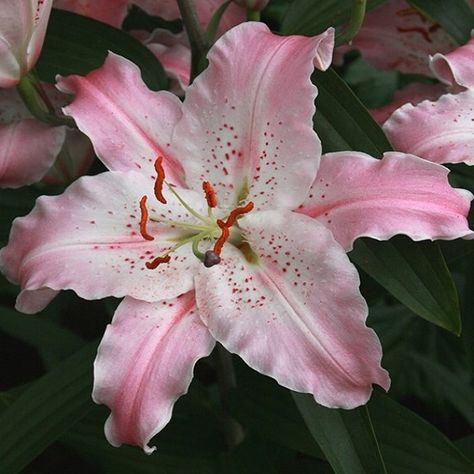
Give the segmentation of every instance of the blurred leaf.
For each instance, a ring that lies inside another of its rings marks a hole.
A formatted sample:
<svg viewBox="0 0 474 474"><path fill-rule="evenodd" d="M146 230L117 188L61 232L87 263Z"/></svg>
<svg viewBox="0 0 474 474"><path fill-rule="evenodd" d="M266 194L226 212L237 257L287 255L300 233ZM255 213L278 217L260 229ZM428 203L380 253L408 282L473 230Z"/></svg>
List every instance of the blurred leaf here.
<svg viewBox="0 0 474 474"><path fill-rule="evenodd" d="M165 89L167 85L167 79L162 66L150 50L139 41L128 34L104 23L66 11L53 9L49 23L45 41L37 67L41 79L47 82L54 83L56 74L66 75L73 74L84 75L102 65L107 55L109 50L123 56L138 65L141 70L144 82L153 90Z"/></svg>
<svg viewBox="0 0 474 474"><path fill-rule="evenodd" d="M383 393L374 392L369 407L375 431L378 437L387 465L388 472L399 474L472 474L474 470L474 465L438 430L420 417L391 399Z"/></svg>
<svg viewBox="0 0 474 474"><path fill-rule="evenodd" d="M281 32L286 35L294 34L311 35L315 35L321 33L331 26L339 26L347 22L350 18L351 11L353 0L294 0L290 5L282 24ZM386 0L368 0L367 5L367 11L383 3Z"/></svg>
<svg viewBox="0 0 474 474"><path fill-rule="evenodd" d="M474 13L471 7L467 4L465 0L408 0L410 4L420 10L423 14L431 19L435 22L440 24L443 29L456 41L461 45L469 41L471 32L474 24Z"/></svg>
<svg viewBox="0 0 474 474"><path fill-rule="evenodd" d="M458 449L473 462L474 462L474 434L471 435L455 441L455 444Z"/></svg>
<svg viewBox="0 0 474 474"><path fill-rule="evenodd" d="M461 328L460 312L456 289L439 248L432 243L426 241L414 243L404 236L398 236L387 242L380 242L370 239L358 239L355 244L354 249L350 254L350 258L367 273L380 283L394 296L416 314L431 322L456 334L460 334Z"/></svg>
<svg viewBox="0 0 474 474"><path fill-rule="evenodd" d="M372 474L387 473L387 469L380 449L378 440L373 428L368 407L362 407L352 410L342 410L330 409L317 404L311 394L292 393L294 400L315 440L321 448L336 474Z"/></svg>
<svg viewBox="0 0 474 474"><path fill-rule="evenodd" d="M312 80L318 88L319 92L316 102L315 129L321 139L324 152L351 150L361 151L378 158L386 151L391 151L391 146L382 130L343 80L337 74L333 69L323 72L317 71L312 75Z"/></svg>
<svg viewBox="0 0 474 474"><path fill-rule="evenodd" d="M50 321L39 315L26 315L10 309L0 306L0 329L12 336L36 348L41 355L46 367L49 368L60 360L81 348L84 344L83 339L71 332Z"/></svg>
<svg viewBox="0 0 474 474"><path fill-rule="evenodd" d="M31 384L21 394L0 416L0 474L16 474L62 434L66 430L83 417L92 406L91 394L92 382L92 364L97 348L97 342L90 343L58 365L48 373Z"/></svg>

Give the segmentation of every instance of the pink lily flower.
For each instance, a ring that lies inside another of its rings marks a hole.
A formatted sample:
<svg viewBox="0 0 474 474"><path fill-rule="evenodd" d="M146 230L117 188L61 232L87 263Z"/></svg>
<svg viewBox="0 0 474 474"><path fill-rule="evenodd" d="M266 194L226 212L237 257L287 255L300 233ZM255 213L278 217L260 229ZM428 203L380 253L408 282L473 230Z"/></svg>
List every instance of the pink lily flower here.
<svg viewBox="0 0 474 474"><path fill-rule="evenodd" d="M405 73L417 73L432 76L428 63L428 56L437 52L447 53L457 46L444 30L424 17L404 0L389 0L366 14L363 26L350 45L339 48L339 54L354 49L358 49L365 60L377 68L387 70L396 69Z"/></svg>
<svg viewBox="0 0 474 474"><path fill-rule="evenodd" d="M92 162L94 155L90 141L81 132L62 126L53 127L33 118L15 89L2 89L0 93L0 187L15 188L41 181L51 184L67 184L85 173ZM47 84L43 85L54 105L58 108L68 103L68 98L53 87Z"/></svg>
<svg viewBox="0 0 474 474"><path fill-rule="evenodd" d="M383 128L395 148L401 151L418 155L428 160L438 163L458 163L463 162L469 165L474 164L474 37L467 44L446 55L436 54L430 60L431 68L441 81L452 86L453 91L462 91L458 93L451 93L443 95L436 101L424 101L417 105L406 104L395 111L385 123Z"/></svg>
<svg viewBox="0 0 474 474"><path fill-rule="evenodd" d="M169 92L151 92L143 83L137 66L111 53L103 67L85 76L58 78L59 89L76 94L76 99L64 110L92 140L97 154L111 171L76 181L60 196L40 198L31 214L14 222L9 245L0 251L0 266L6 277L22 286L16 308L29 313L41 310L61 289L71 289L86 299L125 295L102 339L95 364L94 400L112 408L104 430L111 445L136 444L151 452L149 440L169 422L175 400L188 390L196 360L209 354L217 340L255 369L293 390L311 393L319 403L331 407L352 408L368 401L374 383L389 389L389 374L380 366L382 351L375 333L365 325L367 306L359 291L359 276L345 253L360 234L383 239L404 232L416 239L472 237L466 221L472 194L449 187L446 168L405 154L390 153L381 161L356 152L328 154L320 159L321 144L313 129L314 100L318 92L309 79L314 67L324 70L330 65L333 43L333 30L312 38L298 36L282 37L273 35L264 24L248 22L234 28L217 41L209 53L209 66L189 87L183 103Z"/></svg>
<svg viewBox="0 0 474 474"><path fill-rule="evenodd" d="M36 63L43 44L53 0L2 0L1 5L0 28L0 88L6 88L14 86L29 72Z"/></svg>

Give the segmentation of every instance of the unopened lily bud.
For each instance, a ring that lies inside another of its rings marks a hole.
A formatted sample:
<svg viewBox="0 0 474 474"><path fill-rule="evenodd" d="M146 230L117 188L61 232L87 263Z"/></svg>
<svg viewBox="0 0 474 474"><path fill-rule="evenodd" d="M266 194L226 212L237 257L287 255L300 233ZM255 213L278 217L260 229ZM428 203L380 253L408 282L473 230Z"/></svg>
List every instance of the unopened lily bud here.
<svg viewBox="0 0 474 474"><path fill-rule="evenodd" d="M269 0L234 0L234 4L235 3L249 10L255 11L259 11L263 10L266 6L268 4Z"/></svg>
<svg viewBox="0 0 474 474"><path fill-rule="evenodd" d="M53 0L0 0L0 38L3 38L0 42L0 87L5 88L15 86L23 76L27 74L35 64L40 54L43 43L52 6Z"/></svg>

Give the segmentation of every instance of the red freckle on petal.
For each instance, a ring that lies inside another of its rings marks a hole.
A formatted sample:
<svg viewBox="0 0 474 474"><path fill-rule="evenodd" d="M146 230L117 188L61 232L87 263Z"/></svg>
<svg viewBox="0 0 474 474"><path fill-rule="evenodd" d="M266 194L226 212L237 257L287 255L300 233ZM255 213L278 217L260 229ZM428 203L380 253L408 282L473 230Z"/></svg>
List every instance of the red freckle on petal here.
<svg viewBox="0 0 474 474"><path fill-rule="evenodd" d="M397 27L397 30L402 33L407 32L416 32L422 35L427 42L431 43L432 41L429 35L429 32L419 27L415 27L407 28Z"/></svg>
<svg viewBox="0 0 474 474"><path fill-rule="evenodd" d="M223 172L226 177L228 174L229 174L227 168L225 167L223 167Z"/></svg>

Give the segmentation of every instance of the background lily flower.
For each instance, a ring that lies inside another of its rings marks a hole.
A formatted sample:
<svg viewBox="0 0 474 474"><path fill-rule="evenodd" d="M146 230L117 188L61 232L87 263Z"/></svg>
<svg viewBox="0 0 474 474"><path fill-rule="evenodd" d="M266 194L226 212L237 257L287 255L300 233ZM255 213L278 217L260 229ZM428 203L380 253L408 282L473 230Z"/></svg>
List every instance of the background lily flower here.
<svg viewBox="0 0 474 474"><path fill-rule="evenodd" d="M367 402L374 382L388 390L389 376L380 366L381 348L375 333L365 325L367 306L358 289L360 279L345 252L361 234L383 239L402 232L416 239L471 237L466 220L472 194L449 187L446 168L405 154L388 154L380 161L359 153L326 154L320 161L321 145L312 125L316 89L309 79L315 66L324 71L330 64L333 45L332 30L314 38L273 35L265 25L247 22L226 33L209 52L209 66L188 89L184 103L168 92L150 92L142 82L137 66L111 53L103 67L85 76L59 78L59 89L77 96L64 110L92 140L96 153L111 171L76 181L62 196L41 198L30 215L15 221L8 246L0 252L1 269L11 281L20 283L23 289L16 306L26 312L40 311L60 289L72 289L87 300L109 296L125 296L105 334L95 364L94 400L108 405L113 411L106 424L106 436L112 444L135 443L150 453L149 440L169 421L174 402L189 386L195 361L211 352L215 339L244 359L253 368L276 379L283 386L311 394L325 406L351 408ZM221 261L207 269L198 255L208 249ZM211 183L217 198L217 206L202 192L203 182Z"/></svg>
<svg viewBox="0 0 474 474"><path fill-rule="evenodd" d="M458 163L463 162L470 165L474 164L474 62L473 57L474 39L471 39L467 44L446 55L436 54L431 59L431 68L441 81L454 87L454 92L461 90L461 92L442 95L437 101L423 101L417 105L405 104L393 113L385 123L383 128L395 148L401 151L418 155L428 160L439 163Z"/></svg>
<svg viewBox="0 0 474 474"><path fill-rule="evenodd" d="M28 73L36 63L42 48L53 0L2 0L1 4L0 29L0 87L5 88L15 86L24 75Z"/></svg>

